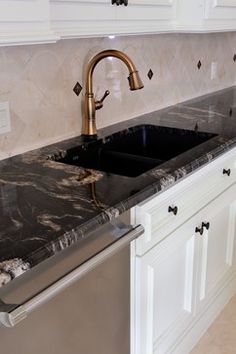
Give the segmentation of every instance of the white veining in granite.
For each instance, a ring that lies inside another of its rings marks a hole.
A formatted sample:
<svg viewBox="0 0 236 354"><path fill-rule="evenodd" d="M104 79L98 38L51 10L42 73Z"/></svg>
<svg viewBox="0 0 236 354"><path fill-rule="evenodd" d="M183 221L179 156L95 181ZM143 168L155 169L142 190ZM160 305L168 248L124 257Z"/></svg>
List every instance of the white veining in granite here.
<svg viewBox="0 0 236 354"><path fill-rule="evenodd" d="M28 262L23 262L21 259L17 258L16 258L14 259L1 262L0 263L0 287L6 284L14 278L15 278L22 274L27 270L31 267L30 266Z"/></svg>

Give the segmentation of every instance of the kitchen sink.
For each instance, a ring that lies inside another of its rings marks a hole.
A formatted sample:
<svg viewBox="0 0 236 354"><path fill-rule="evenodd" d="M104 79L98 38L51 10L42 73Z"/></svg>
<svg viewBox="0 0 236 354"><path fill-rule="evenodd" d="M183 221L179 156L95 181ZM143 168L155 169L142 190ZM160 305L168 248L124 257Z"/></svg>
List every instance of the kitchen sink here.
<svg viewBox="0 0 236 354"><path fill-rule="evenodd" d="M151 125L139 125L114 134L103 139L98 140L70 149L66 151L65 157L56 159L59 162L107 172L131 177L135 177L195 147L216 136L215 134Z"/></svg>

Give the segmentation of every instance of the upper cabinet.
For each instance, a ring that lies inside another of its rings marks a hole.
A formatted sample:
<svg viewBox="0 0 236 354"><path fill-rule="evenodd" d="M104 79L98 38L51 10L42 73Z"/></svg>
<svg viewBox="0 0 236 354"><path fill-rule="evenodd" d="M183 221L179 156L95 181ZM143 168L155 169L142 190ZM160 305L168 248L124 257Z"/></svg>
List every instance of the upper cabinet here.
<svg viewBox="0 0 236 354"><path fill-rule="evenodd" d="M202 32L236 30L236 0L128 0L127 7L123 4L118 6L111 0L0 0L0 45L29 44L54 42L61 38L73 38L95 36L168 32Z"/></svg>
<svg viewBox="0 0 236 354"><path fill-rule="evenodd" d="M236 30L236 0L132 0L128 0L128 6L112 4L112 0L50 0L52 26L56 33L64 38L87 36L93 36L119 34L171 32L202 32L215 31Z"/></svg>
<svg viewBox="0 0 236 354"><path fill-rule="evenodd" d="M197 32L226 31L236 30L236 0L181 0L178 4L178 10L176 26L177 31L193 32Z"/></svg>
<svg viewBox="0 0 236 354"><path fill-rule="evenodd" d="M85 1L79 0L50 0L51 12L51 20L53 29L63 38L100 35L110 33L110 29L117 18L116 6L111 6L111 1L105 0L89 0ZM118 23L116 27L120 27Z"/></svg>
<svg viewBox="0 0 236 354"><path fill-rule="evenodd" d="M173 25L176 18L177 0L129 0L128 6L119 6L117 9L117 17L123 28L129 33L136 33L140 32L140 28L142 28L142 32L148 32L169 31L173 30Z"/></svg>
<svg viewBox="0 0 236 354"><path fill-rule="evenodd" d="M222 19L232 20L236 19L236 0L206 0L205 15L207 19L224 20Z"/></svg>
<svg viewBox="0 0 236 354"><path fill-rule="evenodd" d="M26 44L54 42L58 39L58 36L53 33L50 28L50 13L49 0L0 0L0 45Z"/></svg>
<svg viewBox="0 0 236 354"><path fill-rule="evenodd" d="M112 0L89 0L85 1L77 0L51 0L51 13L53 29L63 38L68 37L121 34L138 33L164 31L169 31L173 30L172 24L176 17L176 8L177 0L129 0L128 6L112 4Z"/></svg>

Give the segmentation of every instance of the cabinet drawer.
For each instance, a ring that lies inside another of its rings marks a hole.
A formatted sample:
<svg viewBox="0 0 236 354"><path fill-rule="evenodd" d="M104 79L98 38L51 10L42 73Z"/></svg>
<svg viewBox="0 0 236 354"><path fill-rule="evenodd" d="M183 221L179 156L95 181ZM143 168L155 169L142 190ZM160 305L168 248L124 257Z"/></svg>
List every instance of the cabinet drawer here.
<svg viewBox="0 0 236 354"><path fill-rule="evenodd" d="M135 207L135 222L140 223L145 227L145 234L136 240L136 255L142 255L164 238L221 193L230 186L236 182L236 147L234 149L213 161L176 184L167 190L152 197L146 201L141 203Z"/></svg>

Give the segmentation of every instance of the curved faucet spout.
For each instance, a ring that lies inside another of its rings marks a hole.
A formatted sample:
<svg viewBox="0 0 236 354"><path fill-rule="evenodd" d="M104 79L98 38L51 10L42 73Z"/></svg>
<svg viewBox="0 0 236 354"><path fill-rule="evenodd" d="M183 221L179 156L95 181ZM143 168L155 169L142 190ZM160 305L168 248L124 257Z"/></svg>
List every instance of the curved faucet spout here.
<svg viewBox="0 0 236 354"><path fill-rule="evenodd" d="M86 73L86 88L84 103L84 110L83 131L83 135L90 136L96 136L97 134L95 114L95 110L102 108L104 99L109 93L104 95L106 96L100 101L95 101L94 97L93 88L93 73L96 66L102 59L109 57L114 57L119 59L125 63L128 69L129 73L128 79L130 90L137 90L143 88L143 84L139 76L139 74L134 64L130 58L124 53L120 51L111 49L109 50L105 50L99 53L92 58L88 65Z"/></svg>

